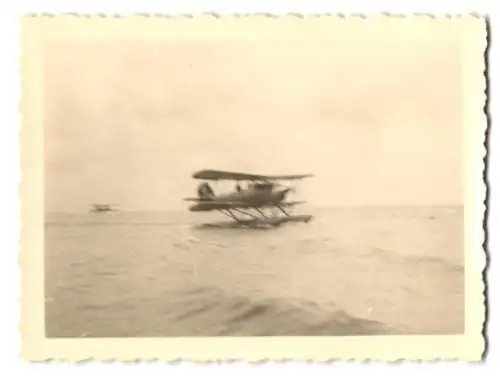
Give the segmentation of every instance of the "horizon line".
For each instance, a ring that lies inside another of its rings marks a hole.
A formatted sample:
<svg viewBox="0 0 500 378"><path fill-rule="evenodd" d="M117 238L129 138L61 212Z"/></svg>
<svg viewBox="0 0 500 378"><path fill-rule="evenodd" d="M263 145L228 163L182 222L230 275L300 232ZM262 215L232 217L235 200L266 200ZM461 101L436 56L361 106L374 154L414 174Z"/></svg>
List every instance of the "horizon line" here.
<svg viewBox="0 0 500 378"><path fill-rule="evenodd" d="M333 205L327 206L309 205L309 207L320 209L335 209L358 208L413 208L436 207L464 207L464 204L416 204L414 205L410 204L406 205L388 204L382 204L380 205ZM190 212L185 209L181 208L171 209L166 208L164 209L118 209L110 211L112 212L121 212L125 213L144 212L178 212L183 211ZM58 210L44 211L45 214L56 213L91 213L90 209L86 210L82 209L68 211L66 210Z"/></svg>

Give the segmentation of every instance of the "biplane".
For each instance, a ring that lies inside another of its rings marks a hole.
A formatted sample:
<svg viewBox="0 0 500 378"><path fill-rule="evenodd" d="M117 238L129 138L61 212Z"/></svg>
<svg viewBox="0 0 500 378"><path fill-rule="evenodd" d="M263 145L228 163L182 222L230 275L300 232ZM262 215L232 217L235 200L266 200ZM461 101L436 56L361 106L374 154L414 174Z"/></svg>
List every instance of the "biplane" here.
<svg viewBox="0 0 500 378"><path fill-rule="evenodd" d="M206 212L217 211L232 219L237 225L248 226L278 226L287 222L308 222L312 219L312 215L294 215L289 212L288 208L304 203L304 201L287 201L290 193L295 192L295 188L279 183L285 181L293 181L313 177L309 174L291 175L261 175L215 170L202 170L194 173L192 177L197 180L204 180L198 186L198 196L193 198L185 198L186 201L197 202L188 209L193 212ZM235 181L235 188L228 193L216 194L208 181ZM273 214L266 214L266 210L275 210ZM242 182L246 182L246 186L241 186ZM274 214L279 211L279 215Z"/></svg>

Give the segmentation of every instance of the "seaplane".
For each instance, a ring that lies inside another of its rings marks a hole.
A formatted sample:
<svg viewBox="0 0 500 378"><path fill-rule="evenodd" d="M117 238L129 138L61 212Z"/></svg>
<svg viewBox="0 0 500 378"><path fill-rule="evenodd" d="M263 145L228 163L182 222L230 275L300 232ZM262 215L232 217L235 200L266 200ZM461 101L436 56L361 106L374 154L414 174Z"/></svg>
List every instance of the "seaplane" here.
<svg viewBox="0 0 500 378"><path fill-rule="evenodd" d="M309 174L283 175L262 175L216 170L201 170L194 173L191 177L197 180L203 180L198 186L197 197L184 198L185 201L195 202L188 210L192 212L208 212L217 211L232 219L231 224L239 226L252 227L270 226L275 227L288 222L308 222L312 219L312 215L294 215L289 212L288 208L304 203L304 201L286 201L289 194L296 191L293 187L284 185L279 182L300 180L313 176ZM216 194L208 182L231 181L236 182L233 190L227 193ZM273 214L266 214L265 210L274 210ZM240 182L245 182L247 186L242 186Z"/></svg>
<svg viewBox="0 0 500 378"><path fill-rule="evenodd" d="M91 207L90 211L94 213L106 212L110 212L117 211L109 204L92 204Z"/></svg>

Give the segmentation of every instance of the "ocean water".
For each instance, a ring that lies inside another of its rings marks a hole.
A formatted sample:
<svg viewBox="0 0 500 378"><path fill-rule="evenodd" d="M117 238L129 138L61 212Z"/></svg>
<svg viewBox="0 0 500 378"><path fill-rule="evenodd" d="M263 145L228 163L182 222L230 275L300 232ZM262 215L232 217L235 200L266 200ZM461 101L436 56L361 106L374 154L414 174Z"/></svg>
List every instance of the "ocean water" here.
<svg viewBox="0 0 500 378"><path fill-rule="evenodd" d="M447 207L409 208L362 208L314 209L315 220L307 224L291 223L272 230L211 229L196 227L201 222L221 219L219 214L187 214L183 212L50 214L46 216L45 297L46 337L120 337L325 335L414 334L445 334L462 333L464 326L464 280L463 209Z"/></svg>

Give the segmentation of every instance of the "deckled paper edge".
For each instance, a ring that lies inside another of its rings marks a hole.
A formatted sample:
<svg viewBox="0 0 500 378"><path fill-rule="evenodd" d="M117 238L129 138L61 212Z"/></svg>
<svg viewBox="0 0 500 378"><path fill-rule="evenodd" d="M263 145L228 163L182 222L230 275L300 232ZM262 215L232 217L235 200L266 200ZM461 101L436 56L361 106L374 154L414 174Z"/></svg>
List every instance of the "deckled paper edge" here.
<svg viewBox="0 0 500 378"><path fill-rule="evenodd" d="M469 142L466 147L474 152L471 160L467 162L468 168L478 173L472 164L483 164L480 170L482 186L477 194L478 188L470 188L470 175L465 178L466 184L475 196L473 204L479 208L475 217L481 214L481 223L483 256L471 256L480 260L477 264L482 274L479 282L467 280L466 294L473 295L474 319L472 334L469 329L464 336L378 336L348 337L198 338L170 338L78 339L68 340L44 338L43 305L43 243L44 223L43 204L43 126L40 122L43 118L40 88L34 85L34 80L40 80L40 72L26 52L32 54L41 47L37 27L48 19L58 21L71 19L78 22L85 20L89 23L101 22L116 18L121 22L134 23L141 19L164 19L165 23L195 23L205 20L203 27L220 28L232 23L236 20L269 27L269 23L289 21L305 23L343 20L347 22L369 22L382 16L388 23L402 18L407 22L426 19L476 22L474 32L483 34L483 53L487 54L487 19L476 14L462 15L393 15L384 13L371 15L323 15L305 16L294 14L284 16L262 15L247 15L219 16L215 14L173 16L157 14L140 14L128 16L98 14L94 15L71 14L65 15L36 14L23 17L21 71L22 83L21 118L21 157L22 179L20 187L22 228L21 233L21 250L19 260L22 276L21 312L22 356L30 361L70 361L74 362L93 361L160 361L173 362L184 360L199 362L234 361L260 362L293 360L298 361L330 362L337 360L362 362L373 361L388 362L405 361L479 361L483 357L486 325L485 308L487 298L469 290L479 290L486 294L486 217L487 169L487 91L486 81L474 76L469 84L474 95L472 108L467 118L477 123L479 105L484 126L480 131L482 155L478 152L477 135L472 134L465 138ZM484 61L480 76L487 79L487 65ZM364 344L371 344L370 354L360 348ZM390 351L386 344L398 343L397 348ZM466 275L479 273L466 268ZM477 61L467 60L469 64L478 65ZM42 295L35 290L41 285ZM330 343L324 341L328 339L334 340ZM467 130L474 133L478 130Z"/></svg>

